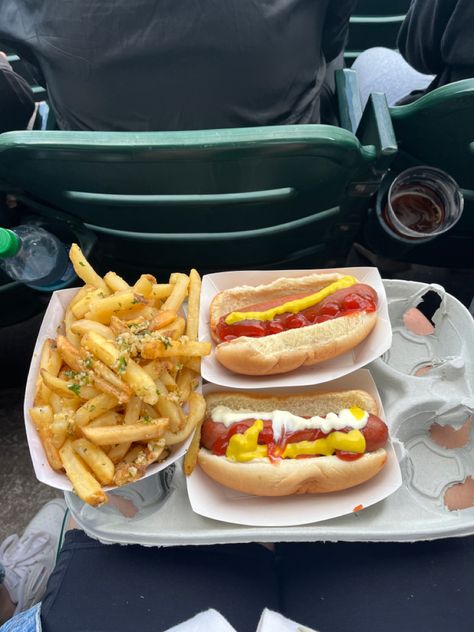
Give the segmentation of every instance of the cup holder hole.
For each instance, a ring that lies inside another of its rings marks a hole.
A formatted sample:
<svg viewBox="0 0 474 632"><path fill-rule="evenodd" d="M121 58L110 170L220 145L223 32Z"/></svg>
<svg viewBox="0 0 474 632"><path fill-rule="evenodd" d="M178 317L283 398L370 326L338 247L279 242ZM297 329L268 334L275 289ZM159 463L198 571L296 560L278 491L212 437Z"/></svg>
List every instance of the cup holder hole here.
<svg viewBox="0 0 474 632"><path fill-rule="evenodd" d="M431 323L434 327L433 317L439 308L441 304L441 298L438 293L432 290L430 290L423 295L422 300L417 306L418 310L422 312L422 313Z"/></svg>

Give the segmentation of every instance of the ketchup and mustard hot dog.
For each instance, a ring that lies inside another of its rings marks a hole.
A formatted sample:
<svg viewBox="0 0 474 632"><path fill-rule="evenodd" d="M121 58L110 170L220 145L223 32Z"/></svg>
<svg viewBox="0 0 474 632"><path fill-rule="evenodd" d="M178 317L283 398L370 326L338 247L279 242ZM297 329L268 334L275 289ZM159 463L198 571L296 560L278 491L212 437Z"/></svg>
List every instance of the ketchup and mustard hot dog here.
<svg viewBox="0 0 474 632"><path fill-rule="evenodd" d="M281 278L267 285L238 287L223 291L214 298L210 307L210 325L212 338L217 342L216 357L221 364L234 372L249 375L266 375L289 372L303 365L312 365L335 357L353 348L369 335L377 321L377 293L371 286L359 283L353 276L336 273L315 273L297 278Z"/></svg>
<svg viewBox="0 0 474 632"><path fill-rule="evenodd" d="M209 476L225 486L250 494L262 496L280 496L305 493L325 493L349 488L369 480L384 467L387 457L384 447L388 439L388 427L377 415L377 405L371 396L363 390L297 394L284 397L266 397L240 392L212 393L206 396L207 408L206 417L201 430L201 446L198 456L199 465Z"/></svg>

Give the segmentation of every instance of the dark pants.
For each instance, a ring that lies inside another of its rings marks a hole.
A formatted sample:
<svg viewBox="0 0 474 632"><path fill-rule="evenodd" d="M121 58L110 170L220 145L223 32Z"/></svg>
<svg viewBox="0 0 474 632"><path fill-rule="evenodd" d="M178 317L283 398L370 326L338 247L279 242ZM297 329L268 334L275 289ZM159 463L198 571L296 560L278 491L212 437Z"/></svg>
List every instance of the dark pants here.
<svg viewBox="0 0 474 632"><path fill-rule="evenodd" d="M474 539L468 538L416 543L342 543L282 544L276 546L276 555L258 544L191 547L147 548L136 546L102 545L76 530L68 533L55 570L50 579L42 607L43 632L128 632L132 630L159 632L211 607L221 612L239 632L254 632L263 607L279 611L290 618L324 632L381 632L442 631L471 632L473 628Z"/></svg>

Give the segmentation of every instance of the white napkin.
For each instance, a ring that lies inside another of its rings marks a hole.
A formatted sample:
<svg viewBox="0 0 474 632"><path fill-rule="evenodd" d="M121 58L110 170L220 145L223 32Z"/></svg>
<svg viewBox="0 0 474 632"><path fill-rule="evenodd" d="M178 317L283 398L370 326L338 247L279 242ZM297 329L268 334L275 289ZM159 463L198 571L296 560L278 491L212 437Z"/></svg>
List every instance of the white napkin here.
<svg viewBox="0 0 474 632"><path fill-rule="evenodd" d="M265 608L261 616L256 632L316 632L316 631L301 625L289 619L274 611Z"/></svg>
<svg viewBox="0 0 474 632"><path fill-rule="evenodd" d="M196 615L192 618L167 630L166 632L237 632L219 612L213 609L209 609ZM276 612L264 608L259 621L256 632L316 632L316 631L301 625L287 618Z"/></svg>
<svg viewBox="0 0 474 632"><path fill-rule="evenodd" d="M214 609L210 609L196 615L192 618L167 630L166 632L237 632L219 612Z"/></svg>

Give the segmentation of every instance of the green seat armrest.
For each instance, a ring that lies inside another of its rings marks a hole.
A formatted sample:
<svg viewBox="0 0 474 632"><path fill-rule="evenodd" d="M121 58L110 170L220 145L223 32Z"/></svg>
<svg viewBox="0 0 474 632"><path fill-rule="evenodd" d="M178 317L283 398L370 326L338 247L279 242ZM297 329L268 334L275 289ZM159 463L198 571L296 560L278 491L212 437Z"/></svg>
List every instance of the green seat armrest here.
<svg viewBox="0 0 474 632"><path fill-rule="evenodd" d="M336 91L338 106L340 126L350 132L355 133L362 116L362 109L357 76L357 72L347 69L340 69L335 72L336 87Z"/></svg>
<svg viewBox="0 0 474 632"><path fill-rule="evenodd" d="M388 169L396 154L398 149L396 138L385 94L376 92L371 94L365 107L355 133L360 142L364 145L372 145L375 149L377 160L377 169L384 171Z"/></svg>

